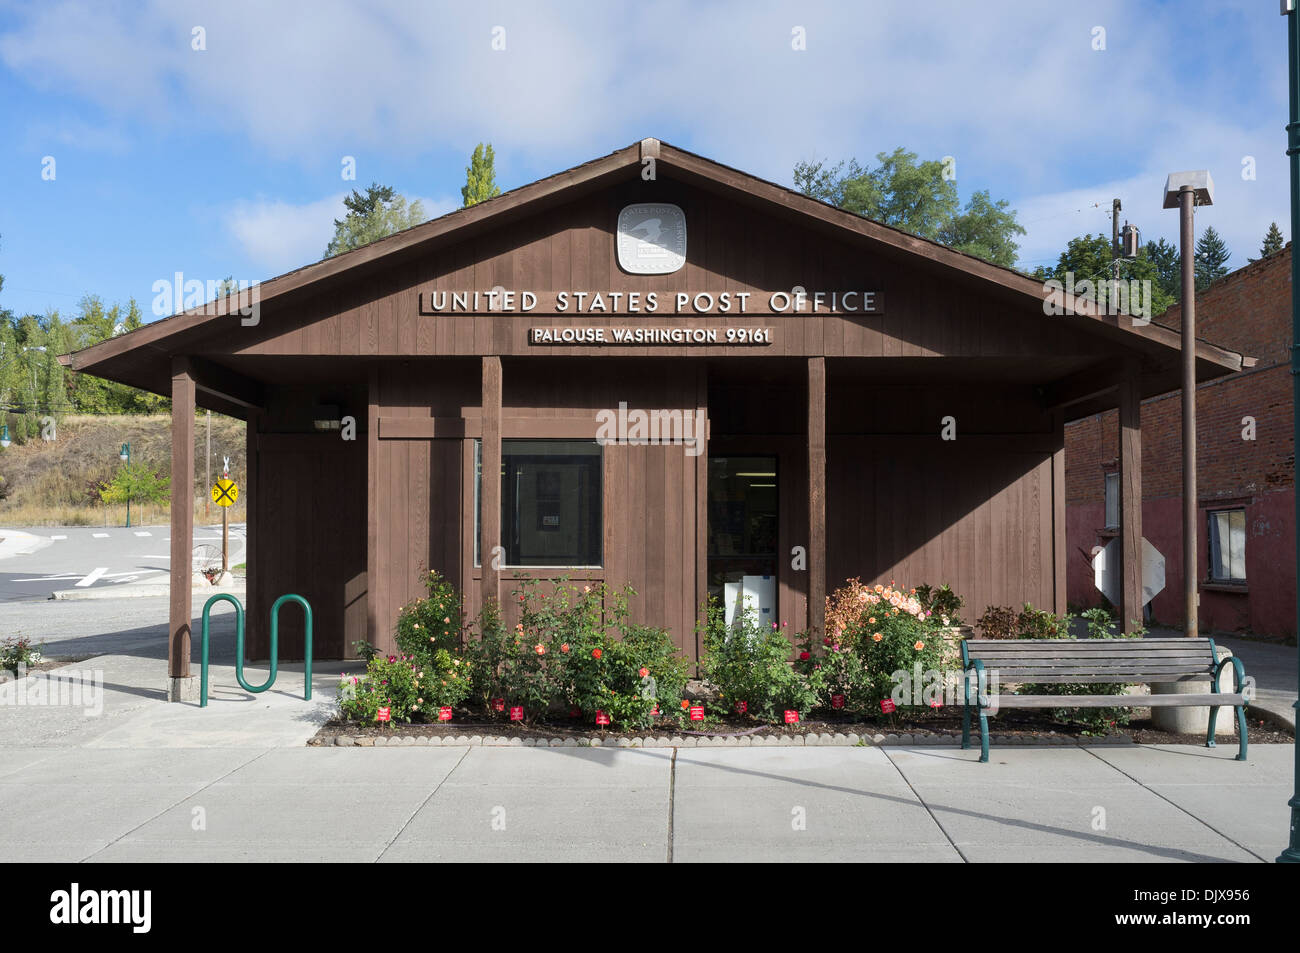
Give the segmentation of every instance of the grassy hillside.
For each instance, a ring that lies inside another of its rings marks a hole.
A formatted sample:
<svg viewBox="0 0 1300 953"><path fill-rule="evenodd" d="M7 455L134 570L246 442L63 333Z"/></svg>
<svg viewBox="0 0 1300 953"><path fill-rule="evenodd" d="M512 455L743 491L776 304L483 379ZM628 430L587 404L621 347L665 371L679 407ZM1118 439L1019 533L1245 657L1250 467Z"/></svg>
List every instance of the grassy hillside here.
<svg viewBox="0 0 1300 953"><path fill-rule="evenodd" d="M161 475L170 476L171 431L169 415L149 416L68 416L58 424L55 441L30 440L0 451L0 526L120 525L125 522L126 506L100 503L92 490L99 482L111 480L122 464L119 456L122 443L131 443L133 464L143 464ZM212 478L219 476L224 455L231 457L231 475L242 487L245 468L245 422L212 414ZM204 464L207 451L207 416L199 413L195 423L195 518L204 520L204 501L208 499ZM169 517L167 504L143 506L132 503L132 523L161 522ZM244 520L243 499L230 512L232 521ZM210 505L208 521L220 521L220 509Z"/></svg>

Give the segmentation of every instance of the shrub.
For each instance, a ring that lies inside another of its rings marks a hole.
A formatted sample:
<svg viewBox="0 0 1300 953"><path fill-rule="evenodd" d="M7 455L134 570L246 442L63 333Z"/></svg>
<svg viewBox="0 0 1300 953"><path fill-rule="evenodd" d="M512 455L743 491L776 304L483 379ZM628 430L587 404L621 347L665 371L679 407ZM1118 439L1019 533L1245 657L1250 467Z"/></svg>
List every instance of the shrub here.
<svg viewBox="0 0 1300 953"><path fill-rule="evenodd" d="M881 700L890 698L901 674L905 673L908 679L914 679L918 664L921 672L942 670L944 655L941 633L913 594L891 587L878 586L867 595L865 610L854 625L845 631L852 647L862 659L863 672L861 690L854 704L856 710L878 705Z"/></svg>
<svg viewBox="0 0 1300 953"><path fill-rule="evenodd" d="M392 722L435 721L439 707L461 704L469 694L471 677L468 663L446 649L436 649L422 658L405 654L372 657L363 676L342 676L338 691L338 701L343 717L362 723L377 722L379 708L388 706Z"/></svg>
<svg viewBox="0 0 1300 953"><path fill-rule="evenodd" d="M397 622L396 641L398 648L406 654L423 656L438 648L456 652L462 648L463 614L461 598L455 587L436 571L430 571L422 580L429 594L401 608Z"/></svg>
<svg viewBox="0 0 1300 953"><path fill-rule="evenodd" d="M916 596L921 605L932 618L939 619L944 626L958 626L963 624L959 614L964 605L964 599L953 591L947 583L936 588L929 585L921 585L916 588Z"/></svg>
<svg viewBox="0 0 1300 953"><path fill-rule="evenodd" d="M793 710L806 715L818 702L818 687L789 663L794 646L774 622L770 628L761 624L754 610L746 608L729 628L726 624L725 609L717 599L711 599L707 605L702 633L703 653L700 664L703 675L719 689L721 704L726 711L733 711L736 702L745 701L748 715L761 720L780 721L785 710Z"/></svg>
<svg viewBox="0 0 1300 953"><path fill-rule="evenodd" d="M1008 639L1015 638L1017 633L1017 614L1013 608L999 606L988 606L985 611L977 620L976 624L983 639Z"/></svg>
<svg viewBox="0 0 1300 953"><path fill-rule="evenodd" d="M6 669L16 675L20 666L29 667L39 663L43 660L43 654L35 647L30 639L25 637L11 637L0 642L0 669Z"/></svg>
<svg viewBox="0 0 1300 953"><path fill-rule="evenodd" d="M821 653L816 650L809 633L804 643L805 648L795 666L807 679L816 697L816 704L821 707L831 707L833 695L844 695L844 711L863 711L875 704L864 689L867 679L862 656L858 652L831 636L824 636Z"/></svg>

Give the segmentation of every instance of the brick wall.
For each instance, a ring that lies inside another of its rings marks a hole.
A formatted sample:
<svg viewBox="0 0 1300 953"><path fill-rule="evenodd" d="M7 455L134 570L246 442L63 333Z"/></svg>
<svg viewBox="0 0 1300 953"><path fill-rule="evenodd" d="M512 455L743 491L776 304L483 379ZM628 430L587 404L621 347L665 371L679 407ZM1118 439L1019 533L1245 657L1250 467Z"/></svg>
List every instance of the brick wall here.
<svg viewBox="0 0 1300 953"><path fill-rule="evenodd" d="M1220 499L1244 504L1247 522L1247 588L1245 592L1201 592L1202 627L1288 635L1295 632L1295 515L1291 494L1294 483L1293 402L1289 358L1291 339L1290 245L1282 253L1240 269L1217 282L1197 298L1197 337L1256 358L1257 366L1197 388L1197 453L1198 493L1203 507L1198 533L1202 579L1207 561L1203 505ZM1182 624L1181 507L1181 392L1174 392L1144 401L1141 411L1143 467L1143 535L1166 556L1166 590L1153 601L1153 611L1159 623ZM1068 599L1076 605L1098 604L1088 554L1095 544L1104 543L1104 472L1118 463L1118 414L1112 410L1066 426L1067 550L1071 553L1067 577ZM1180 330L1181 308L1176 306L1156 322ZM1245 417L1254 418L1255 440L1242 439Z"/></svg>

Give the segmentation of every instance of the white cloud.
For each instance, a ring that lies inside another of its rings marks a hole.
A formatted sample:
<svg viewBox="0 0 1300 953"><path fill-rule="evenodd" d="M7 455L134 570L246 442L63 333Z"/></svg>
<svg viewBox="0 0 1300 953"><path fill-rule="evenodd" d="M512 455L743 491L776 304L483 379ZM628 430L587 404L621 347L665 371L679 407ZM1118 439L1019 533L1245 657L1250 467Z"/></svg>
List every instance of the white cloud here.
<svg viewBox="0 0 1300 953"><path fill-rule="evenodd" d="M306 204L294 204L277 200L242 200L235 203L226 215L226 226L248 260L260 271L259 280L281 274L320 259L333 233L333 221L344 214L344 192Z"/></svg>
<svg viewBox="0 0 1300 953"><path fill-rule="evenodd" d="M333 221L345 215L344 192L302 204L262 198L236 201L224 216L224 225L256 272L258 280L273 277L320 260L334 232ZM421 202L426 219L438 217L460 206L460 202L447 197L429 198L412 196L411 200Z"/></svg>

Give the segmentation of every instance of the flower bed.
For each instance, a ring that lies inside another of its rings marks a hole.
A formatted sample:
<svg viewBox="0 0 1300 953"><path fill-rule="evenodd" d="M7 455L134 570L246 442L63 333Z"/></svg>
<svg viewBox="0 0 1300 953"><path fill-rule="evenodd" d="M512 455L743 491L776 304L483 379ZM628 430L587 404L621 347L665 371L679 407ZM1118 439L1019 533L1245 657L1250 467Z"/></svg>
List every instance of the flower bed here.
<svg viewBox="0 0 1300 953"><path fill-rule="evenodd" d="M750 730L763 725L800 726L815 713L891 729L901 726L904 710L923 705L936 709L954 702L953 686L929 677L939 672L951 679L959 599L947 587L910 589L850 581L827 598L827 636L788 632L786 624L761 626L752 612L742 613L728 626L721 604L707 605L699 634L703 651L698 664L708 690L687 694L688 665L664 629L631 622L628 607L633 590L610 591L604 584L579 586L563 581L546 593L532 580L522 580L512 597L519 603L520 621L511 629L504 624L499 606L490 602L472 623L465 624L461 596L439 573L431 572L423 579L429 594L402 608L396 630L397 653L381 654L362 644L366 673L341 677L338 698L344 722L385 727L446 721L622 731L672 730L689 731Z"/></svg>

